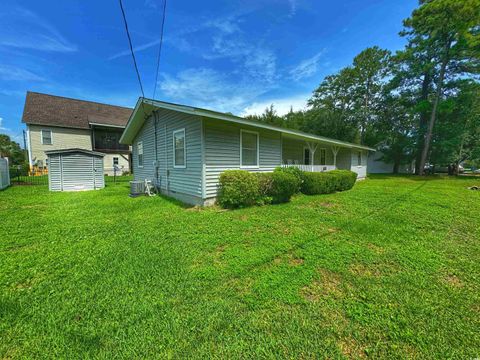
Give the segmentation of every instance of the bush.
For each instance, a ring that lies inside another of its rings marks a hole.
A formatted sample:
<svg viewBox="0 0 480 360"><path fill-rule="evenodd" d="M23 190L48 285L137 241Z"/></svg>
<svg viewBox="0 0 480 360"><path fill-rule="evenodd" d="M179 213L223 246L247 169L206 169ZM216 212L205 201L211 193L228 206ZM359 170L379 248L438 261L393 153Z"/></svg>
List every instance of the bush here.
<svg viewBox="0 0 480 360"><path fill-rule="evenodd" d="M351 189L354 185L356 181L357 175L355 172L347 170L333 170L335 171L330 171L329 174L333 174L336 179L336 181L335 185L336 191L343 191Z"/></svg>
<svg viewBox="0 0 480 360"><path fill-rule="evenodd" d="M290 173L282 171L275 171L270 174L272 180L269 193L268 194L271 199L273 203L282 203L290 201L292 196L299 191L300 186L300 182L298 178L294 175Z"/></svg>
<svg viewBox="0 0 480 360"><path fill-rule="evenodd" d="M302 193L307 195L326 194L331 193L335 191L335 185L334 176L328 174L323 172L305 172L304 176L304 180L302 184L301 191Z"/></svg>
<svg viewBox="0 0 480 360"><path fill-rule="evenodd" d="M251 206L257 203L261 198L260 194L259 181L258 177L254 174L244 170L227 170L220 175L219 184L219 188L218 203L225 208L237 208Z"/></svg>
<svg viewBox="0 0 480 360"><path fill-rule="evenodd" d="M308 195L323 194L328 194L337 191L344 191L352 188L356 180L357 174L351 171L345 170L334 170L336 171L324 172L304 172L304 181L302 184L301 192Z"/></svg>
<svg viewBox="0 0 480 360"><path fill-rule="evenodd" d="M272 203L271 191L273 184L273 178L272 173L256 173L257 178L258 178L260 198L258 204L260 205L264 205Z"/></svg>
<svg viewBox="0 0 480 360"><path fill-rule="evenodd" d="M303 183L303 179L304 171L303 171L296 167L278 167L274 170L275 172L286 173L294 176L297 180L297 188L295 189L295 193L299 193L301 189L301 184Z"/></svg>

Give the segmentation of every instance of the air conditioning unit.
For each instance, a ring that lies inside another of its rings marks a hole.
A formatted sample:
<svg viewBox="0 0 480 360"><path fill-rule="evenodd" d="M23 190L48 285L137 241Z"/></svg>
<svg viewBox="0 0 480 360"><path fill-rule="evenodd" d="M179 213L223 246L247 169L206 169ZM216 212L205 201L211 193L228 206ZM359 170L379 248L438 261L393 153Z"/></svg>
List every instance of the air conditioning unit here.
<svg viewBox="0 0 480 360"><path fill-rule="evenodd" d="M144 181L131 181L130 184L130 196L136 196L143 195L145 192L145 185Z"/></svg>

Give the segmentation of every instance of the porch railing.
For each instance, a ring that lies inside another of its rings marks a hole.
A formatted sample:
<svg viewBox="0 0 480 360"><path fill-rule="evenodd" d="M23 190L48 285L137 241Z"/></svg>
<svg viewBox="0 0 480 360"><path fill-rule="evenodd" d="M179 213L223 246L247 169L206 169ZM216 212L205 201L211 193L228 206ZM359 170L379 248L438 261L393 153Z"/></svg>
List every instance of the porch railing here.
<svg viewBox="0 0 480 360"><path fill-rule="evenodd" d="M313 165L293 164L282 164L282 167L286 168L289 167L295 167L303 171L310 172L322 172L331 171L336 169L336 165Z"/></svg>

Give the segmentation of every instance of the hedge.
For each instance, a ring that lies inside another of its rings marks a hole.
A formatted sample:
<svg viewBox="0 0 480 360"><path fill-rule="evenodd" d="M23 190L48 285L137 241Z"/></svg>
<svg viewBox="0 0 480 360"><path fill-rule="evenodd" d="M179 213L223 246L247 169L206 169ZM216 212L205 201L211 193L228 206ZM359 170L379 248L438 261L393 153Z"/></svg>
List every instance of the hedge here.
<svg viewBox="0 0 480 360"><path fill-rule="evenodd" d="M229 170L224 172L220 175L219 184L218 203L225 208L237 208L255 205L261 198L260 194L258 177L253 173L243 170Z"/></svg>
<svg viewBox="0 0 480 360"><path fill-rule="evenodd" d="M344 191L352 188L355 183L357 175L355 172L344 170L334 170L336 171L324 172L305 172L303 175L303 181L301 189L301 192L308 195L323 194L328 194L337 191Z"/></svg>
<svg viewBox="0 0 480 360"><path fill-rule="evenodd" d="M344 170L338 170L327 172L304 172L294 168L278 168L272 173L253 173L243 170L229 170L222 173L220 179L218 202L223 208L236 208L273 203L279 203L288 202L294 194L300 191L306 195L325 194L351 189L355 183L357 175L355 172Z"/></svg>

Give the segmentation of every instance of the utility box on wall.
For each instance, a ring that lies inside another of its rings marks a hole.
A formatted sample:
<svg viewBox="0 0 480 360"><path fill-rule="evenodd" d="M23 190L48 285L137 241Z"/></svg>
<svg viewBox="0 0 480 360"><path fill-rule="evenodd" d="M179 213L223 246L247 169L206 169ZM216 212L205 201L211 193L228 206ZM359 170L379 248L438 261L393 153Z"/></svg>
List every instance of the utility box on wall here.
<svg viewBox="0 0 480 360"><path fill-rule="evenodd" d="M81 149L66 149L62 150L57 150L47 151L48 161L48 169L49 191L80 191L101 189L105 187L104 176L104 154L97 152Z"/></svg>

